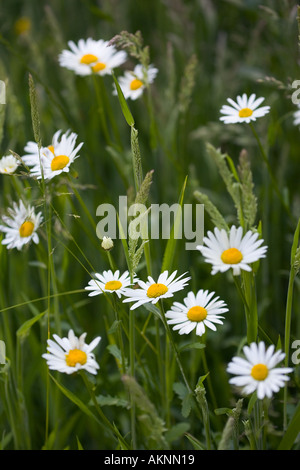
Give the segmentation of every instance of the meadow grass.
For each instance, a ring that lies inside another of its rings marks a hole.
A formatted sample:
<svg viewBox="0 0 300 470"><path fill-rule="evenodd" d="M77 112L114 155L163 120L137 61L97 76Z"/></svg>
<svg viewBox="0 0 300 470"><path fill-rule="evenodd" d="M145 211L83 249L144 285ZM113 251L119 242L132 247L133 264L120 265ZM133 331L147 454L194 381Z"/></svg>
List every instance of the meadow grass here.
<svg viewBox="0 0 300 470"><path fill-rule="evenodd" d="M298 449L300 425L299 392L299 372L293 346L300 337L299 280L299 127L292 122L297 106L291 101L299 65L297 7L292 1L214 0L82 1L23 2L14 0L1 4L0 79L5 83L6 103L0 105L1 155L13 154L19 159L27 142L35 141L40 148L48 146L56 130L76 132L81 143L80 156L70 167L70 173L62 173L51 180L33 178L27 165L20 165L13 175L1 175L1 217L21 198L43 214L38 244L30 243L19 250L0 245L0 340L5 342L6 362L0 365L0 449L56 450L67 449L257 450ZM205 204L204 231L241 225L244 231L258 231L268 249L266 257L253 264L252 271L234 277L230 271L213 275L200 251L185 249L185 239L150 239L147 244L128 238L115 240L113 249L105 251L97 234L96 208L103 203L118 207L119 196L127 196L129 204ZM228 364L234 356L241 355L243 346L260 340L285 352L284 367L293 367L289 382L270 398L259 400L255 392L247 396L229 383ZM189 286L154 305L149 303L133 310L113 293L89 297L85 288L93 275L110 269L124 271L145 281L150 274L156 280L163 270L191 276ZM215 292L229 306L223 324L199 337L194 332L180 336L167 322L166 313L174 301L182 302L188 291L197 292L200 288ZM68 41L90 38L109 41L129 55L126 63L103 77L93 74L83 78L59 65L58 56L68 45ZM85 331L87 344L100 335L101 341L93 352L100 368L95 376L85 371L69 375L48 368L44 357L48 338L66 336L71 328L78 337ZM244 93L263 96L271 111L251 124L241 123L227 125L220 121L220 109L228 99ZM136 101L112 93L123 71L140 62L157 67L159 74Z"/></svg>

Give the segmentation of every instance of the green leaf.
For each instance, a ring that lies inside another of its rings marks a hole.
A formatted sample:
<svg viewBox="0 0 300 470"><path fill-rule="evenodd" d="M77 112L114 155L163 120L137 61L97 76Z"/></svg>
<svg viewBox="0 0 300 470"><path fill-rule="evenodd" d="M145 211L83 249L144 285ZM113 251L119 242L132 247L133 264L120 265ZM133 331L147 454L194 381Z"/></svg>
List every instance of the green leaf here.
<svg viewBox="0 0 300 470"><path fill-rule="evenodd" d="M183 423L178 423L176 424L172 427L165 433L165 437L168 442L171 443L179 438L184 434L187 432L190 427L190 424L186 422L181 422Z"/></svg>
<svg viewBox="0 0 300 470"><path fill-rule="evenodd" d="M296 230L294 234L293 243L291 251L291 266L295 265L294 264L294 260L296 253L298 245L300 228L300 219L299 219Z"/></svg>
<svg viewBox="0 0 300 470"><path fill-rule="evenodd" d="M204 344L199 342L196 342L192 343L186 344L180 347L179 350L181 351L193 349L203 349L207 346Z"/></svg>
<svg viewBox="0 0 300 470"><path fill-rule="evenodd" d="M237 182L240 182L239 176L236 169L233 161L232 158L227 155L226 154L226 158L229 166L233 175Z"/></svg>
<svg viewBox="0 0 300 470"><path fill-rule="evenodd" d="M78 436L76 436L77 442L78 450L84 450L84 449L79 440Z"/></svg>
<svg viewBox="0 0 300 470"><path fill-rule="evenodd" d="M184 384L180 382L176 382L173 386L173 389L175 392L179 397L182 402L182 407L181 411L183 416L186 418L188 417L191 411L192 406L193 402L193 397L192 393L189 393L187 388Z"/></svg>
<svg viewBox="0 0 300 470"><path fill-rule="evenodd" d="M182 410L181 410L183 417L187 418L189 415L191 411L193 402L193 397L192 393L188 393L184 398L182 402Z"/></svg>
<svg viewBox="0 0 300 470"><path fill-rule="evenodd" d="M50 374L51 378L63 394L78 407L79 407L82 412L83 412L89 417L94 420L99 424L102 426L102 424L89 408L74 394L69 390L66 388L61 384Z"/></svg>
<svg viewBox="0 0 300 470"><path fill-rule="evenodd" d="M143 305L143 306L146 310L151 312L152 313L161 320L162 320L162 318L160 310L154 305L150 303L146 304Z"/></svg>
<svg viewBox="0 0 300 470"><path fill-rule="evenodd" d="M102 395L98 395L96 398L97 401L100 406L116 406L124 408L128 408L129 406L129 404L127 400L122 399L118 397L113 397L109 395L107 396Z"/></svg>
<svg viewBox="0 0 300 470"><path fill-rule="evenodd" d="M115 84L117 91L119 101L123 114L128 125L132 127L135 124L134 119L131 113L124 96L121 88L113 72L112 73L112 74Z"/></svg>
<svg viewBox="0 0 300 470"><path fill-rule="evenodd" d="M173 264L174 260L174 255L177 241L176 237L181 223L182 210L177 209L174 219L174 222L170 236L164 253L162 267L161 272L164 272L166 270L170 270ZM187 182L187 177L186 177L181 191L178 203L180 208L182 208L184 196L185 191Z"/></svg>
<svg viewBox="0 0 300 470"><path fill-rule="evenodd" d="M205 375L199 377L198 381L197 382L196 389L197 387L201 387L204 385L202 385L206 378L208 377L209 373L210 372L206 373ZM204 345L203 345L204 347L206 346Z"/></svg>
<svg viewBox="0 0 300 470"><path fill-rule="evenodd" d="M222 415L226 414L227 415L231 415L232 413L232 409L224 407L222 408L218 408L214 410L214 413L219 416Z"/></svg>
<svg viewBox="0 0 300 470"><path fill-rule="evenodd" d="M46 311L45 311L26 321L19 327L16 333L18 338L23 338L28 334L31 327L37 322L45 315Z"/></svg>
<svg viewBox="0 0 300 470"><path fill-rule="evenodd" d="M193 446L195 450L205 450L206 448L201 442L192 435L189 433L185 433L185 435L190 442Z"/></svg>
<svg viewBox="0 0 300 470"><path fill-rule="evenodd" d="M178 395L181 400L183 400L187 393L187 389L185 385L183 383L179 382L175 382L173 385L173 389L177 395Z"/></svg>
<svg viewBox="0 0 300 470"><path fill-rule="evenodd" d="M291 420L281 441L279 445L278 450L290 450L294 443L300 431L300 403L299 403Z"/></svg>
<svg viewBox="0 0 300 470"><path fill-rule="evenodd" d="M257 396L256 392L254 393L253 393L249 401L248 406L248 410L247 408L248 415L250 415L257 400Z"/></svg>
<svg viewBox="0 0 300 470"><path fill-rule="evenodd" d="M110 335L111 334L113 334L117 332L119 327L121 324L121 320L115 320L109 329L107 333Z"/></svg>

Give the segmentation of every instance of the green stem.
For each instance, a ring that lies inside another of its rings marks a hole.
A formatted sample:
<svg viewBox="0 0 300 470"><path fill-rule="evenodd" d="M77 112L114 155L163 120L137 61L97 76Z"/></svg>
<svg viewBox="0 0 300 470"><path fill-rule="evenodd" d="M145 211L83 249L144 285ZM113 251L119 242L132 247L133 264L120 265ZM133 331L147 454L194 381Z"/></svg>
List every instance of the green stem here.
<svg viewBox="0 0 300 470"><path fill-rule="evenodd" d="M100 78L95 74L93 73L92 75L94 87L96 94L97 104L98 110L100 117L101 124L104 136L107 144L111 146L111 141L107 125L106 118L104 112L103 101L100 87L98 81L97 83L97 78Z"/></svg>
<svg viewBox="0 0 300 470"><path fill-rule="evenodd" d="M158 370L160 381L161 386L159 387L161 394L162 401L164 410L167 409L167 404L165 401L166 394L165 391L165 384L163 367L163 363L161 359L162 357L161 344L159 323L159 319L155 316L154 321L155 321L156 341L157 354Z"/></svg>
<svg viewBox="0 0 300 470"><path fill-rule="evenodd" d="M293 291L295 275L295 271L293 267L291 267L289 279L287 298L286 308L285 329L285 338L284 342L285 354L285 367L288 367L289 361L290 336L291 328L292 305L293 299ZM285 385L284 390L284 405L283 424L283 428L286 429L287 425L287 400L288 396L287 389L287 385Z"/></svg>
<svg viewBox="0 0 300 470"><path fill-rule="evenodd" d="M125 354L124 345L122 334L122 328L121 324L122 320L120 318L116 300L115 295L114 293L113 298L113 308L115 316L115 320L117 323L117 332L119 347L121 352L121 356L122 364L121 363L122 374L125 374L126 372Z"/></svg>
<svg viewBox="0 0 300 470"><path fill-rule="evenodd" d="M274 175L267 156L262 145L259 137L252 123L249 123L250 127L255 138L257 142L263 159L266 166L274 188L276 193L277 193L279 199L285 210L291 219L292 220L294 220L289 207L287 205L282 196L282 193L279 188L276 179Z"/></svg>
<svg viewBox="0 0 300 470"><path fill-rule="evenodd" d="M248 309L246 310L247 322L247 340L249 344L252 342L256 342L257 338L258 328L258 318L256 297L255 286L255 280L253 271L249 272L243 271L242 275L245 298Z"/></svg>
<svg viewBox="0 0 300 470"><path fill-rule="evenodd" d="M119 146L122 150L122 144L119 132L118 126L115 119L115 115L111 106L111 103L109 98L108 98L106 90L105 85L101 76L99 76L99 85L101 93L102 100L105 106L108 116L110 120L111 126L114 133L115 138L118 143Z"/></svg>
<svg viewBox="0 0 300 470"><path fill-rule="evenodd" d="M129 310L129 344L130 352L129 350L130 364L130 373L132 377L135 377L135 314L133 310ZM133 449L136 449L136 414L135 405L132 395L131 397L131 429L132 441Z"/></svg>
<svg viewBox="0 0 300 470"><path fill-rule="evenodd" d="M112 425L103 412L101 408L98 403L92 388L89 381L86 376L84 372L81 371L80 373L84 383L90 395L96 410L100 417L104 426L110 430L117 439L121 442L125 449L129 450L129 447L127 443L116 427Z"/></svg>
<svg viewBox="0 0 300 470"><path fill-rule="evenodd" d="M255 290L255 284L253 272L249 273L244 271L242 274L243 286L242 288L235 276L233 274L233 279L238 292L244 305L246 321L247 333L247 340L249 344L256 341L257 337L258 326L257 313L257 306Z"/></svg>
<svg viewBox="0 0 300 470"><path fill-rule="evenodd" d="M182 365L178 349L176 343L175 343L171 332L168 324L166 320L164 309L162 301L159 303L160 307L162 320L167 333L169 339L175 354L176 360L178 365L184 381L189 393L193 394L193 392L191 386L190 386L185 374L184 369Z"/></svg>

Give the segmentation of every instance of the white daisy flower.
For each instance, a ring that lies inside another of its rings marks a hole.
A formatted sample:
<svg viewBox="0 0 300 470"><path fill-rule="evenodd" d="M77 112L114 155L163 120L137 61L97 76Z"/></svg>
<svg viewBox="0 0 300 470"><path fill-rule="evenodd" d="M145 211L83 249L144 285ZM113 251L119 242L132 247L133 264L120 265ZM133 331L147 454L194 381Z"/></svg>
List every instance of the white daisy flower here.
<svg viewBox="0 0 300 470"><path fill-rule="evenodd" d="M43 354L42 356L47 362L49 369L54 370L68 374L72 374L80 370L85 370L90 373L96 375L99 367L92 352L98 344L102 337L96 337L88 346L85 342L86 333L83 333L79 338L75 336L73 330L69 330L68 337L61 338L54 333L53 337L55 341L48 339L47 344L48 344L47 353Z"/></svg>
<svg viewBox="0 0 300 470"><path fill-rule="evenodd" d="M189 292L183 303L176 302L171 306L171 310L167 311L165 316L170 319L166 322L171 325L175 325L172 330L178 330L179 335L188 334L196 328L196 335L201 336L205 333L205 329L206 327L216 332L216 328L215 324L223 324L222 320L224 317L220 315L228 311L228 309L224 301L220 300L218 296L213 298L215 292L204 291L202 289L197 292L196 296L193 292Z"/></svg>
<svg viewBox="0 0 300 470"><path fill-rule="evenodd" d="M0 160L0 173L5 174L13 174L17 168L19 164L18 160L12 155L7 155L9 156L3 156Z"/></svg>
<svg viewBox="0 0 300 470"><path fill-rule="evenodd" d="M250 271L253 269L249 265L264 257L267 250L267 246L260 247L264 240L262 239L257 240L259 233L255 233L250 230L243 236L243 231L242 227L237 228L232 226L228 235L225 229L214 228L214 233L208 230L207 237L203 237L203 245L195 247L201 252L204 257L206 262L212 264L212 276L218 272L224 272L232 268L233 270L233 275L239 275L241 270Z"/></svg>
<svg viewBox="0 0 300 470"><path fill-rule="evenodd" d="M86 76L93 74L93 73L101 75L111 74L111 71L115 68L123 64L127 60L127 55L125 51L117 51L114 46L110 45L108 41L100 40L89 39L80 39L76 45L73 41L68 41L69 48L72 50L63 50L58 58L60 66L64 67L75 72L77 75Z"/></svg>
<svg viewBox="0 0 300 470"><path fill-rule="evenodd" d="M297 105L298 110L293 113L293 117L294 119L293 124L296 126L300 125L300 105Z"/></svg>
<svg viewBox="0 0 300 470"><path fill-rule="evenodd" d="M125 99L129 98L135 100L141 96L145 88L146 84L152 84L158 72L158 69L151 65L147 69L140 64L135 66L134 71L125 71L124 76L118 77L118 82L121 88L124 95ZM117 94L116 88L114 90L113 94Z"/></svg>
<svg viewBox="0 0 300 470"><path fill-rule="evenodd" d="M95 279L90 280L87 287L84 289L91 291L88 295L93 296L101 294L104 292L111 293L115 292L119 298L124 294L124 290L132 284L129 272L125 271L120 277L120 271L118 270L113 273L111 270L109 270L102 273L103 274L95 273ZM133 282L137 281L134 277Z"/></svg>
<svg viewBox="0 0 300 470"><path fill-rule="evenodd" d="M130 309L133 310L146 303L156 304L160 299L173 297L174 293L183 289L188 283L191 277L181 278L186 274L183 274L176 279L175 278L178 271L174 271L169 277L168 271L165 271L159 275L157 282L150 276L148 276L148 281L144 282L140 280L137 281L140 287L136 289L131 289L129 288L124 291L124 294L127 298L122 301L125 302L135 302Z"/></svg>
<svg viewBox="0 0 300 470"><path fill-rule="evenodd" d="M285 382L289 380L288 374L294 370L291 368L276 368L275 366L284 359L285 355L281 350L274 352L275 347L272 345L267 348L262 340L259 344L251 343L250 346L246 346L242 349L246 358L234 357L227 367L227 372L237 376L230 379L229 383L243 388L242 392L247 395L257 391L257 398L262 399L265 397L271 398L274 393L278 392L280 388L284 386Z"/></svg>
<svg viewBox="0 0 300 470"><path fill-rule="evenodd" d="M67 131L63 135L61 129L54 134L51 144L47 147L43 147L39 152L38 144L29 141L25 147L26 155L21 157L25 164L32 167L30 172L32 176L36 177L38 179L42 179L42 171L45 180L49 180L62 173L63 172L68 173L71 165L75 159L79 157L78 153L84 143L80 143L76 148L77 133Z"/></svg>
<svg viewBox="0 0 300 470"><path fill-rule="evenodd" d="M41 211L36 215L33 207L29 206L25 207L25 206L21 199L18 204L14 202L13 207L8 209L9 216L2 216L2 220L5 225L0 225L0 231L4 232L6 237L2 240L2 244L7 246L8 249L16 248L20 251L24 245L32 241L37 245L39 242L39 237L37 231L43 218Z"/></svg>
<svg viewBox="0 0 300 470"><path fill-rule="evenodd" d="M220 111L221 114L225 114L219 119L226 124L241 123L245 122L249 123L257 118L261 117L268 113L270 109L270 106L264 106L259 108L260 104L266 99L262 97L256 99L256 94L251 94L249 99L245 93L241 96L237 96L237 103L230 98L226 99L231 106L223 105Z"/></svg>

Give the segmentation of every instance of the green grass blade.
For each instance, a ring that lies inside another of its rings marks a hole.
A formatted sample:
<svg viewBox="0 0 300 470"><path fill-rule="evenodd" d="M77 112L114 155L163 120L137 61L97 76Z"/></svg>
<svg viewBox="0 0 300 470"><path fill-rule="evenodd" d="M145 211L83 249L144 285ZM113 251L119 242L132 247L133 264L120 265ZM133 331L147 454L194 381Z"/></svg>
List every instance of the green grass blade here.
<svg viewBox="0 0 300 470"><path fill-rule="evenodd" d="M164 254L163 258L163 262L161 272L163 272L172 268L177 240L176 238L180 226L181 220L182 210L177 210L175 215L174 222L170 236ZM183 204L184 197L187 181L187 177L186 177L181 191L178 203L181 209Z"/></svg>
<svg viewBox="0 0 300 470"><path fill-rule="evenodd" d="M292 447L300 431L300 404L298 404L298 405L292 419L291 420L283 437L278 447L278 450L290 450Z"/></svg>
<svg viewBox="0 0 300 470"><path fill-rule="evenodd" d="M121 88L113 72L112 73L112 74L117 91L119 102L124 116L127 123L130 127L134 126L135 122L127 103L124 96Z"/></svg>

